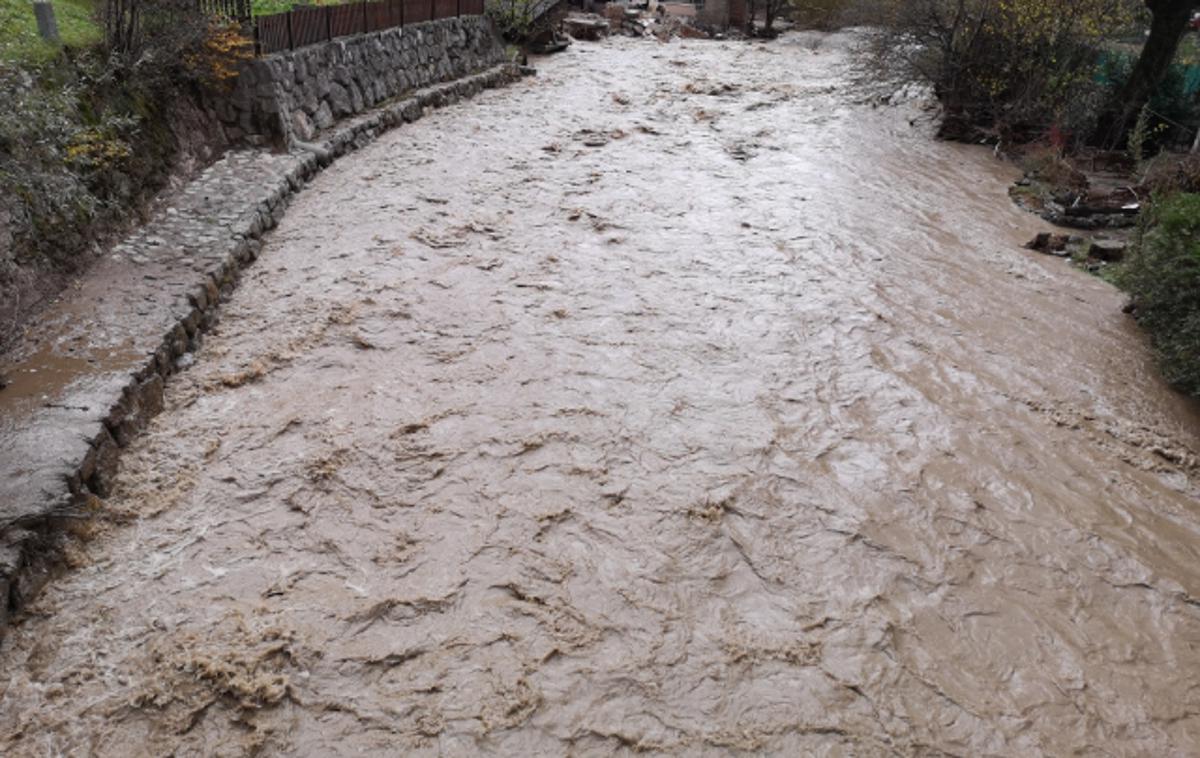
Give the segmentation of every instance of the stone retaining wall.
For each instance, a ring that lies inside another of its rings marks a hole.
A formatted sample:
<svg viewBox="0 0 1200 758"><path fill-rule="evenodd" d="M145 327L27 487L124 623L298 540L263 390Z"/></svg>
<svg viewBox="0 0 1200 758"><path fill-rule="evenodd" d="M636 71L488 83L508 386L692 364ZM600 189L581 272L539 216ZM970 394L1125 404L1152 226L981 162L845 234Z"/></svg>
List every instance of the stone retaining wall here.
<svg viewBox="0 0 1200 758"><path fill-rule="evenodd" d="M364 146L389 129L420 118L427 111L514 81L521 75L515 66L499 65L467 77L417 90L338 125L317 142L285 152L257 150L233 151L207 169L152 220L114 248L67 295L33 324L0 368L20 372L39 361L46 346L88 345L87 353L115 358L84 369L64 386L18 412L0 417L0 618L0 639L10 616L24 606L62 564L76 525L103 509L102 497L108 495L122 450L163 407L164 381L189 365L205 331L215 322L220 301L235 287L241 270L256 260L262 235L280 221L293 194L301 190L309 179L341 155Z"/></svg>
<svg viewBox="0 0 1200 758"><path fill-rule="evenodd" d="M366 111L376 105L410 91L466 76L504 62L504 47L490 20L483 16L466 16L409 25L374 33L338 39L250 61L242 69L233 92L212 106L231 140L254 144L307 142L340 119Z"/></svg>

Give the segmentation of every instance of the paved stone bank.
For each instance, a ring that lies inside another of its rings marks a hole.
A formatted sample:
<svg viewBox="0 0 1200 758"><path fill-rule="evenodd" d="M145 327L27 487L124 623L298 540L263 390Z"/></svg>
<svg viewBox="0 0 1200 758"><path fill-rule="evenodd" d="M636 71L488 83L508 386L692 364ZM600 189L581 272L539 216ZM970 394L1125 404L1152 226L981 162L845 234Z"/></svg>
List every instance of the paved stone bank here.
<svg viewBox="0 0 1200 758"><path fill-rule="evenodd" d="M376 105L408 91L465 76L505 61L503 45L485 16L466 16L409 25L380 32L338 39L250 61L243 69L232 94L214 105L215 114L225 125L228 138L254 143L307 141L339 120L368 110Z"/></svg>
<svg viewBox="0 0 1200 758"><path fill-rule="evenodd" d="M462 79L430 87L344 123L322 143L287 153L234 151L205 171L151 221L117 247L38 321L0 365L0 437L0 625L38 591L59 562L73 526L103 506L121 451L161 408L164 380L191 363L191 354L216 318L216 305L236 284L240 270L254 261L260 248L259 238L283 217L291 195L339 155L363 146L384 130L420 118L423 112L507 83L520 76L515 66L501 65Z"/></svg>

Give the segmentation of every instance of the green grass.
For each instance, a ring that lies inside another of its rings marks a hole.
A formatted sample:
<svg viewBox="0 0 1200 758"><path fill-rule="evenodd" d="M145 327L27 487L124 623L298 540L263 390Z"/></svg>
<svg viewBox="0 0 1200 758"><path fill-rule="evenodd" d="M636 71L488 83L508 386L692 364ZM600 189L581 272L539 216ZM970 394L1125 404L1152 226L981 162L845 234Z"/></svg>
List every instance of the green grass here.
<svg viewBox="0 0 1200 758"><path fill-rule="evenodd" d="M252 13L256 16L287 12L295 7L305 5L339 5L354 1L355 0L252 0Z"/></svg>
<svg viewBox="0 0 1200 758"><path fill-rule="evenodd" d="M254 16L268 15L290 11L295 4L292 0L253 0L252 7L252 12Z"/></svg>
<svg viewBox="0 0 1200 758"><path fill-rule="evenodd" d="M31 0L0 0L0 63L39 63L53 57L58 52L58 46L47 43L39 37ZM52 0L62 44L77 48L100 41L101 31L94 18L94 5L92 0Z"/></svg>

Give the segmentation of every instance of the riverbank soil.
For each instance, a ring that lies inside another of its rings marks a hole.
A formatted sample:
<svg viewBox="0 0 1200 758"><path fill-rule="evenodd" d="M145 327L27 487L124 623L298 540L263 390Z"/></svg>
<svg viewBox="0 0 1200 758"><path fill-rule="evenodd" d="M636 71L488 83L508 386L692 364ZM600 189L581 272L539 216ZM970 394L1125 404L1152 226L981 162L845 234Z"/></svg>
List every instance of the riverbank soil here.
<svg viewBox="0 0 1200 758"><path fill-rule="evenodd" d="M0 647L0 750L4 755L395 754L946 754L1196 754L1200 745L1200 513L1196 409L1163 386L1115 288L1020 246L1045 226L1006 199L1014 174L986 151L933 141L912 106L872 108L852 83L850 37L787 36L773 43L612 41L576 44L521 83L442 110L386 136L327 171L300 195L233 296L192 367L169 384L165 410L127 453L103 519L83 527L72 570L51 584Z"/></svg>

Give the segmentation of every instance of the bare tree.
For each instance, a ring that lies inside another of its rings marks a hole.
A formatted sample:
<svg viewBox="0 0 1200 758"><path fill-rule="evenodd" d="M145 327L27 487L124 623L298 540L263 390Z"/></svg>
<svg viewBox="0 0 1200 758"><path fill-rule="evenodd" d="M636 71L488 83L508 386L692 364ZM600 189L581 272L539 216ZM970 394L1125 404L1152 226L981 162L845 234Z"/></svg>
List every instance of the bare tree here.
<svg viewBox="0 0 1200 758"><path fill-rule="evenodd" d="M1114 145L1120 142L1161 83L1169 70L1196 6L1196 0L1144 0L1152 16L1150 32L1136 65L1099 125L1096 136L1099 143Z"/></svg>
<svg viewBox="0 0 1200 758"><path fill-rule="evenodd" d="M141 26L141 0L109 0L105 3L104 12L106 41L110 50L119 53L131 53L137 49Z"/></svg>
<svg viewBox="0 0 1200 758"><path fill-rule="evenodd" d="M765 36L774 36L774 23L777 18L788 10L791 4L791 0L762 0L764 11L764 25L763 32Z"/></svg>

